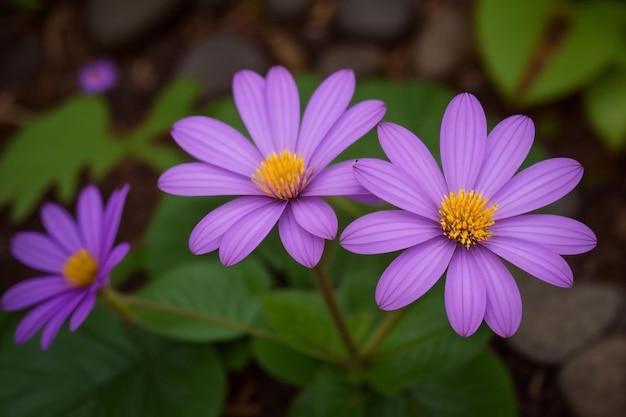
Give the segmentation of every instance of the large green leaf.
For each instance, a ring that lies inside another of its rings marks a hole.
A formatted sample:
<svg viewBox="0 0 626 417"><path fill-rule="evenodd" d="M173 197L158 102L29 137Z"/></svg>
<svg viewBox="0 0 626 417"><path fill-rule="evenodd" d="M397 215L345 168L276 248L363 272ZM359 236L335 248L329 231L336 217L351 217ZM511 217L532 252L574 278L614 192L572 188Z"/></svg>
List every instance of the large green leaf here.
<svg viewBox="0 0 626 417"><path fill-rule="evenodd" d="M345 358L347 354L335 328L330 315L319 293L300 290L280 290L265 294L262 298L263 310L266 317L277 334L294 349L314 357L323 359L328 357ZM346 324L355 343L359 343L370 324L370 315L354 314L346 317Z"/></svg>
<svg viewBox="0 0 626 417"><path fill-rule="evenodd" d="M270 280L264 268L253 258L249 258L234 267L225 268L217 262L197 260L170 270L157 277L140 290L136 296L165 305L164 309L160 310L135 306L133 310L137 314L141 324L160 334L179 339L193 341L214 341L229 340L242 335L242 331L223 325L215 324L194 316L195 313L211 315L220 319L245 325L253 325L259 322L260 306L257 294L269 288Z"/></svg>
<svg viewBox="0 0 626 417"><path fill-rule="evenodd" d="M585 109L589 122L599 136L610 149L617 150L623 148L626 142L626 70L610 73L600 79L587 90L585 96Z"/></svg>
<svg viewBox="0 0 626 417"><path fill-rule="evenodd" d="M424 415L430 417L514 417L518 415L516 399L513 384L505 367L497 356L489 350L485 350L466 365L433 379L417 385L410 389L410 396L425 411Z"/></svg>
<svg viewBox="0 0 626 417"><path fill-rule="evenodd" d="M571 92L588 83L613 60L620 46L620 38L626 11L623 4L609 1L591 2L561 2L553 0L481 0L478 5L476 19L480 49L488 71L502 93L514 102L529 105L550 100Z"/></svg>
<svg viewBox="0 0 626 417"><path fill-rule="evenodd" d="M34 340L23 346L15 347L11 335L14 325L4 325L0 337L0 413L4 417L79 417L132 416L141 417L218 416L225 398L225 377L223 369L211 347L176 343L158 338L124 324L108 310L96 308L82 327L77 332L61 331L48 353L40 350L38 340Z"/></svg>
<svg viewBox="0 0 626 417"><path fill-rule="evenodd" d="M252 346L254 357L264 370L273 376L283 381L294 385L303 386L310 384L316 374L322 366L323 362L302 354L290 348L267 339L258 338L254 338Z"/></svg>

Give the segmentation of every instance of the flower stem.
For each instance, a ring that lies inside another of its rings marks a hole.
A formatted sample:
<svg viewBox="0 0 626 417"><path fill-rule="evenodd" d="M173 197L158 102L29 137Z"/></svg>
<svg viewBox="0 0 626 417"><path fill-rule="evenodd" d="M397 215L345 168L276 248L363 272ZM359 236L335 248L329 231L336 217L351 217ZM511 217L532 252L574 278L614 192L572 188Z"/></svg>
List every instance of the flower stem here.
<svg viewBox="0 0 626 417"><path fill-rule="evenodd" d="M335 298L331 282L326 272L317 266L312 269L312 271L319 289L331 315L332 320L348 354L352 363L356 366L360 366L361 361L359 357L358 352L352 340Z"/></svg>
<svg viewBox="0 0 626 417"><path fill-rule="evenodd" d="M398 310L388 313L384 318L366 343L361 352L361 357L367 357L373 353L385 339L388 334L392 331L404 315L405 309L401 310Z"/></svg>

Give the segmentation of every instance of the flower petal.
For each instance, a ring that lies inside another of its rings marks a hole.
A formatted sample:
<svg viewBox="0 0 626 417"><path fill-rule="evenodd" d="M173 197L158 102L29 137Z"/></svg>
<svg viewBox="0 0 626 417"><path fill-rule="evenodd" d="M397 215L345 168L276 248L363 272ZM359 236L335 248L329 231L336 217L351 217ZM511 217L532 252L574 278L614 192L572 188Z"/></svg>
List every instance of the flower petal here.
<svg viewBox="0 0 626 417"><path fill-rule="evenodd" d="M311 97L305 110L301 125L296 149L296 153L303 156L308 160L327 133L346 110L354 93L355 85L355 76L353 70L340 70L326 78L315 91Z"/></svg>
<svg viewBox="0 0 626 417"><path fill-rule="evenodd" d="M59 205L51 203L46 203L41 210L41 215L42 221L51 238L64 250L66 255L70 256L78 251L82 248L82 243L78 228L76 223L69 213Z"/></svg>
<svg viewBox="0 0 626 417"><path fill-rule="evenodd" d="M449 191L456 192L461 189L472 190L478 176L485 154L487 134L486 119L482 106L474 96L468 93L464 93L456 96L449 104L444 114L441 126L440 151L443 169Z"/></svg>
<svg viewBox="0 0 626 417"><path fill-rule="evenodd" d="M55 315L63 309L65 305L73 300L82 290L73 290L53 298L39 305L32 310L22 319L17 328L14 337L16 344L20 345L24 343L51 320Z"/></svg>
<svg viewBox="0 0 626 417"><path fill-rule="evenodd" d="M561 287L570 287L573 283L573 273L567 262L552 249L547 246L522 240L504 236L494 236L480 243L485 247L506 260L539 279L556 286Z"/></svg>
<svg viewBox="0 0 626 417"><path fill-rule="evenodd" d="M475 184L474 189L481 193L485 199L489 199L514 175L528 154L532 145L535 133L534 125L531 119L525 116L518 115L507 118L500 122L490 133L487 140L487 147L485 159Z"/></svg>
<svg viewBox="0 0 626 417"><path fill-rule="evenodd" d="M206 254L219 248L224 233L243 217L265 205L270 204L275 200L269 197L257 196L249 196L236 199L222 205L209 213L196 225L191 233L189 240L189 245L190 251L196 255Z"/></svg>
<svg viewBox="0 0 626 417"><path fill-rule="evenodd" d="M397 257L387 268L383 273L376 287L376 302L382 310L394 310L402 308L418 299L428 291L439 279L446 269L455 250L455 245L442 235L410 248Z"/></svg>
<svg viewBox="0 0 626 417"><path fill-rule="evenodd" d="M68 283L63 276L46 276L25 280L17 283L8 289L3 295L0 303L4 311L17 311L38 304L73 288Z"/></svg>
<svg viewBox="0 0 626 417"><path fill-rule="evenodd" d="M264 156L268 155L275 151L273 144L272 133L270 126L266 107L265 90L265 80L258 74L249 70L242 70L235 74L233 80L233 95L234 101L240 116L253 141Z"/></svg>
<svg viewBox="0 0 626 417"><path fill-rule="evenodd" d="M99 287L107 282L109 273L122 261L127 254L131 246L127 243L120 243L111 251L107 258L105 262L100 266L97 279L97 287Z"/></svg>
<svg viewBox="0 0 626 417"><path fill-rule="evenodd" d="M436 162L431 153L421 140L410 131L399 125L392 123L381 123L378 127L378 133L380 144L390 161L411 176L412 181L417 182L428 196L436 209L441 203L444 196L448 194L444 178Z"/></svg>
<svg viewBox="0 0 626 417"><path fill-rule="evenodd" d="M281 216L288 202L284 201L275 200L270 203L262 206L244 216L236 223L223 235L222 242L219 249L219 256L222 263L226 266L231 266L239 262L254 250L269 233Z"/></svg>
<svg viewBox="0 0 626 417"><path fill-rule="evenodd" d="M270 69L266 78L266 105L269 120L269 124L273 134L273 148L276 153L279 153L286 149L296 152L295 151L299 128L300 120L300 103L298 90L295 81L289 72L284 68L280 66L275 66Z"/></svg>
<svg viewBox="0 0 626 417"><path fill-rule="evenodd" d="M182 196L215 196L238 195L263 195L263 192L256 186L255 186L250 178L221 168L203 163L185 163L173 167L164 172L159 179L158 186L161 190L170 194Z"/></svg>
<svg viewBox="0 0 626 417"><path fill-rule="evenodd" d="M347 160L324 169L318 175L314 177L301 194L301 196L349 196L366 195L370 197L371 193L361 185L356 179L353 168L356 160Z"/></svg>
<svg viewBox="0 0 626 417"><path fill-rule="evenodd" d="M336 237L338 226L338 221L335 212L329 204L319 197L299 197L291 202L290 206L294 217L298 224L306 231L318 237L331 240Z"/></svg>
<svg viewBox="0 0 626 417"><path fill-rule="evenodd" d="M398 210L387 210L367 214L357 219L347 226L340 238L341 245L349 251L360 254L375 254L391 252L411 247L442 234L440 226L435 223L409 212Z"/></svg>
<svg viewBox="0 0 626 417"><path fill-rule="evenodd" d="M43 351L47 351L51 345L63 324L88 294L84 292L82 292L77 294L65 304L61 310L53 316L43 329L41 340L41 347Z"/></svg>
<svg viewBox="0 0 626 417"><path fill-rule="evenodd" d="M311 157L309 166L313 168L314 172L318 172L326 166L343 151L373 128L382 118L387 108L383 102L376 100L367 100L357 104L346 111L336 122L325 137L320 143Z"/></svg>
<svg viewBox="0 0 626 417"><path fill-rule="evenodd" d="M500 189L493 197L491 201L499 205L494 214L494 219L501 219L525 213L545 206L559 199L571 191L579 182L583 174L583 168L577 161L567 158L553 158L535 164L517 174Z"/></svg>
<svg viewBox="0 0 626 417"><path fill-rule="evenodd" d="M76 330L84 321L92 310L95 304L97 293L92 291L93 292L89 292L78 306L72 315L69 327L72 332Z"/></svg>
<svg viewBox="0 0 626 417"><path fill-rule="evenodd" d="M522 302L520 293L514 278L502 262L491 252L478 245L471 249L481 274L486 289L487 299L485 314L485 320L491 329L496 333L502 337L511 337L517 330L521 322L522 314Z"/></svg>
<svg viewBox="0 0 626 417"><path fill-rule="evenodd" d="M467 337L473 334L479 327L484 317L486 306L486 289L482 278L483 272L475 260L472 252L459 244L452 258L447 272L445 286L445 308L450 323L457 334Z"/></svg>
<svg viewBox="0 0 626 417"><path fill-rule="evenodd" d="M11 241L11 251L12 255L25 265L38 270L59 274L61 274L64 266L68 258L64 251L48 236L38 232L20 232L15 235Z"/></svg>
<svg viewBox="0 0 626 417"><path fill-rule="evenodd" d="M117 235L121 218L129 188L128 183L120 189L113 192L105 208L104 215L104 233L100 257L100 259L106 259L108 256Z"/></svg>
<svg viewBox="0 0 626 417"><path fill-rule="evenodd" d="M263 158L258 149L238 131L223 122L205 116L191 116L180 120L174 124L171 133L177 144L189 154L203 162L249 177L253 174Z"/></svg>
<svg viewBox="0 0 626 417"><path fill-rule="evenodd" d="M79 228L85 248L88 252L96 258L96 261L101 261L99 258L102 241L103 229L103 204L100 192L95 186L89 185L83 189L78 198L77 205L77 219Z"/></svg>
<svg viewBox="0 0 626 417"><path fill-rule="evenodd" d="M397 207L438 222L439 216L436 209L431 202L419 190L416 183L406 176L404 172L389 162L371 158L359 159L354 166L354 171L357 181L372 193L380 198Z"/></svg>
<svg viewBox="0 0 626 417"><path fill-rule="evenodd" d="M292 209L293 205L289 205L279 220L279 234L284 247L289 254L299 263L306 267L311 268L315 266L321 258L324 247L324 239L311 234L298 224L294 216Z"/></svg>
<svg viewBox="0 0 626 417"><path fill-rule="evenodd" d="M592 230L582 223L573 219L561 216L544 214L532 214L519 216L498 220L491 228L491 232L495 235L508 237L512 239L519 239L547 246L560 255L572 255L584 253L594 248L598 242Z"/></svg>

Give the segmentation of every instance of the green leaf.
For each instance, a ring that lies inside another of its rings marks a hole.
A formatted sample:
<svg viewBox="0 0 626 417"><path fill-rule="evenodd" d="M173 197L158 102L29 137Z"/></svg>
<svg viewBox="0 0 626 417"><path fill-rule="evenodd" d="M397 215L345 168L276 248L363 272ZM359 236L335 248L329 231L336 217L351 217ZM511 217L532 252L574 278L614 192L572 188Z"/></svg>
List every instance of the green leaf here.
<svg viewBox="0 0 626 417"><path fill-rule="evenodd" d="M236 371L240 371L246 366L247 366L252 356L252 348L250 338L239 338L237 339L218 343L214 345L220 357L227 368Z"/></svg>
<svg viewBox="0 0 626 417"><path fill-rule="evenodd" d="M323 364L323 362L304 355L283 345L266 339L258 338L254 338L252 345L253 354L256 360L263 369L271 375L287 383L299 386L305 386L311 383L315 375L319 370Z"/></svg>
<svg viewBox="0 0 626 417"><path fill-rule="evenodd" d="M177 310L181 309L193 313L204 313L221 319L246 325L254 325L259 321L260 307L256 294L269 288L269 279L264 268L253 258L249 258L232 268L225 268L217 262L197 260L168 271L150 282L137 293L139 297L154 301ZM138 316L141 324L153 331L166 336L189 341L213 341L230 340L242 335L242 331L208 322L189 314L185 315L172 311L160 311L134 306L134 311Z"/></svg>
<svg viewBox="0 0 626 417"><path fill-rule="evenodd" d="M0 205L14 203L11 214L14 221L18 221L30 214L41 197L51 188L56 185L58 198L64 203L69 203L76 192L77 182L83 168L89 168L94 178L99 179L123 157L122 143L112 140L107 134L107 112L103 101L99 98L78 96L68 100L58 107L33 119L10 140L0 159L0 178L4 179L0 184Z"/></svg>
<svg viewBox="0 0 626 417"><path fill-rule="evenodd" d="M557 98L576 90L592 80L614 59L619 48L623 21L626 10L622 4L607 1L597 2L565 3L552 0L529 0L521 2L514 0L480 0L476 15L480 50L488 70L501 92L511 100L526 105L536 104Z"/></svg>
<svg viewBox="0 0 626 417"><path fill-rule="evenodd" d="M626 71L610 73L600 79L587 90L584 99L585 109L588 120L598 135L610 149L615 150L622 149L626 141Z"/></svg>
<svg viewBox="0 0 626 417"><path fill-rule="evenodd" d="M514 417L518 415L517 402L513 385L506 368L497 356L489 350L485 350L466 365L433 379L410 388L411 397L426 411L424 415L431 417Z"/></svg>
<svg viewBox="0 0 626 417"><path fill-rule="evenodd" d="M288 416L293 417L361 417L365 415L366 405L367 398L362 390L358 386L351 384L341 372L331 367L325 367L318 372L312 384L297 397L290 409Z"/></svg>
<svg viewBox="0 0 626 417"><path fill-rule="evenodd" d="M226 384L224 371L211 347L176 343L158 338L124 324L108 310L96 308L82 327L75 334L63 329L48 352L42 352L36 339L21 347L15 347L11 335L14 326L4 326L0 339L0 415L7 417L82 417L105 416L169 417L182 416L218 416L225 398Z"/></svg>
<svg viewBox="0 0 626 417"><path fill-rule="evenodd" d="M346 358L346 352L337 333L329 313L319 293L300 290L280 290L265 294L262 298L263 310L267 319L278 335L288 344L295 349L306 354L320 359L335 358ZM364 332L362 330L370 325L369 317L360 314L347 317L346 324L354 340L357 345Z"/></svg>

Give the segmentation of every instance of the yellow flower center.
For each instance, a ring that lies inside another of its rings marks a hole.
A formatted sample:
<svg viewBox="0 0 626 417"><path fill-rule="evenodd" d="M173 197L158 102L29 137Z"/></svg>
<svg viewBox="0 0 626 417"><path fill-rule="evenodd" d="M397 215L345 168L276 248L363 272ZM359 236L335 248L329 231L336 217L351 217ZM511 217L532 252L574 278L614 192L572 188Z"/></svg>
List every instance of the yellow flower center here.
<svg viewBox="0 0 626 417"><path fill-rule="evenodd" d="M272 153L261 163L252 178L253 183L259 187L264 192L270 196L278 199L287 200L294 198L304 189L311 175L311 170L305 168L304 159L288 150L284 150L280 154Z"/></svg>
<svg viewBox="0 0 626 417"><path fill-rule="evenodd" d="M460 189L458 193L450 192L443 200L439 209L440 223L445 235L450 239L454 240L463 245L468 249L473 245L492 236L488 228L494 224L493 214L498 207L496 204L486 208L488 201L481 194L472 190L466 193L464 189Z"/></svg>
<svg viewBox="0 0 626 417"><path fill-rule="evenodd" d="M88 286L94 282L98 271L98 265L96 261L86 249L81 249L73 254L65 264L63 268L63 273L67 280L71 283L78 286Z"/></svg>

